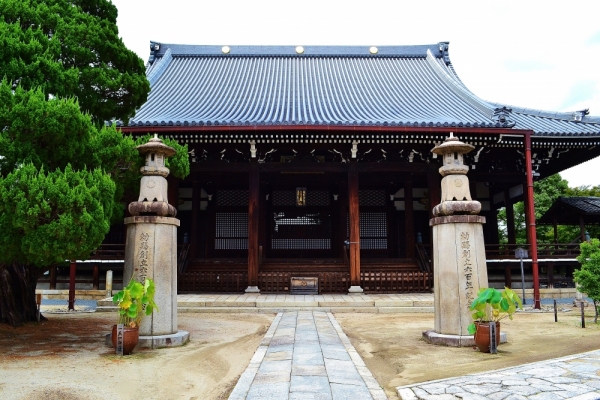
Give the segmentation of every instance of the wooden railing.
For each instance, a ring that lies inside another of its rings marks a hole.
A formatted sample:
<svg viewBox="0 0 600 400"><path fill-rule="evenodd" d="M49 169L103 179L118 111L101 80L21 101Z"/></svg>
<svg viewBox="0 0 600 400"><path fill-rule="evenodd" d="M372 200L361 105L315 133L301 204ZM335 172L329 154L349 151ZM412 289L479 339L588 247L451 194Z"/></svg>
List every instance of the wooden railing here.
<svg viewBox="0 0 600 400"><path fill-rule="evenodd" d="M388 293L417 292L431 292L433 289L433 274L428 272L394 272L371 271L367 272L361 272L361 286L366 293Z"/></svg>
<svg viewBox="0 0 600 400"><path fill-rule="evenodd" d="M244 291L248 286L248 278L247 271L208 270L189 270L181 273L178 282L178 293L215 292L239 293Z"/></svg>
<svg viewBox="0 0 600 400"><path fill-rule="evenodd" d="M123 260L125 255L125 244L101 244L98 248L91 253L90 259L105 260Z"/></svg>
<svg viewBox="0 0 600 400"><path fill-rule="evenodd" d="M75 285L91 285L91 290L99 290L105 287L105 278L107 270L123 269L118 264L110 263L103 264L93 263L77 264L77 272L75 280ZM49 283L49 290L55 290L58 284L67 284L70 282L69 273L69 267L55 267L50 267L49 274L38 276L38 283ZM118 273L113 279L113 284L122 284L122 279Z"/></svg>
<svg viewBox="0 0 600 400"><path fill-rule="evenodd" d="M538 258L542 259L547 258L576 258L580 253L579 243L558 243L546 244L538 243ZM530 258L531 256L530 244L486 244L486 257L489 259L515 258L515 250L519 248L523 248L527 250Z"/></svg>

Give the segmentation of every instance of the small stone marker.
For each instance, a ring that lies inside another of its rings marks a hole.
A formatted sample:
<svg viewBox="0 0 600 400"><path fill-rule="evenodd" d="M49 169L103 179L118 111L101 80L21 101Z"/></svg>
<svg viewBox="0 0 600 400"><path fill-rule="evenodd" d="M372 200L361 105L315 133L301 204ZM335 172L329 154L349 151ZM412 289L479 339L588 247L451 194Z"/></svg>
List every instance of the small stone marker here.
<svg viewBox="0 0 600 400"><path fill-rule="evenodd" d="M520 259L521 274L522 282L522 294L523 292L522 298L523 304L526 304L525 291L525 281L524 274L523 259L528 257L528 251L525 249L521 248L517 248L515 251L515 257L519 259Z"/></svg>
<svg viewBox="0 0 600 400"><path fill-rule="evenodd" d="M490 353L493 354L497 354L496 330L496 322L489 322L490 343Z"/></svg>
<svg viewBox="0 0 600 400"><path fill-rule="evenodd" d="M123 353L123 349L124 329L124 325L122 324L117 324L117 339L116 354L122 357Z"/></svg>

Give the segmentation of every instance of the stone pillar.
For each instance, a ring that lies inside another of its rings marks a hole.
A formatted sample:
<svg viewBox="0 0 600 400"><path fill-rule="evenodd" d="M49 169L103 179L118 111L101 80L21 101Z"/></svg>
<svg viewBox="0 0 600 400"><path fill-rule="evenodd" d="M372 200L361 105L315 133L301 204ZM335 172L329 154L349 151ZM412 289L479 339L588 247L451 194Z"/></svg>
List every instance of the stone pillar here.
<svg viewBox="0 0 600 400"><path fill-rule="evenodd" d="M140 327L140 338L139 345L143 347L166 347L182 345L189 340L189 332L178 331L177 322L177 229L180 221L175 217L176 209L168 203L168 191L167 178L170 170L164 166L165 158L175 154L175 150L165 144L156 136L147 143L138 147L138 151L146 157L146 165L141 168L142 178L140 184L140 194L137 202L130 203L128 210L132 216L124 219L127 229L123 279L124 287L132 278L143 283L147 277L155 282L155 302L158 308L151 316L143 316Z"/></svg>
<svg viewBox="0 0 600 400"><path fill-rule="evenodd" d="M125 286L132 277L142 283L147 278L154 280L156 286L155 301L159 310L151 315L143 317L140 327L140 336L170 335L177 332L177 231L180 221L176 218L153 216L134 216L124 219L127 226L127 242L125 258L125 267L123 279ZM135 246L129 246L132 242Z"/></svg>
<svg viewBox="0 0 600 400"><path fill-rule="evenodd" d="M481 287L487 287L488 283L483 231L485 217L477 215L481 210L481 204L471 198L469 181L467 177L468 167L463 164L463 155L474 149L471 145L461 142L451 134L445 141L431 151L442 156L443 164L439 171L443 178L441 182L441 202L433 208L430 223L433 229L434 303L434 330L424 332L423 337L430 343L454 346L470 346L474 344L473 336L468 334L468 325L472 322L470 305Z"/></svg>

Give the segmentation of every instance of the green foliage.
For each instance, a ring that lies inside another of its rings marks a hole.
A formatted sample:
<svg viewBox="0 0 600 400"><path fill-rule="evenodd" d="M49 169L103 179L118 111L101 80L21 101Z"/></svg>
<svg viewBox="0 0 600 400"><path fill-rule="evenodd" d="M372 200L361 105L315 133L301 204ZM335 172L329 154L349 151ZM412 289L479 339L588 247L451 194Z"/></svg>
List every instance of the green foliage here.
<svg viewBox="0 0 600 400"><path fill-rule="evenodd" d="M474 322L496 322L507 317L512 320L517 308L522 309L522 301L514 291L506 287L503 291L492 288L481 288L478 293L477 297L470 306L470 310L476 311L472 315ZM468 326L468 330L470 334L474 334L477 326L473 323Z"/></svg>
<svg viewBox="0 0 600 400"><path fill-rule="evenodd" d="M139 326L143 315L150 316L153 312L155 308L158 312L158 308L154 301L155 289L154 281L146 278L144 285L132 278L128 285L122 290L113 296L113 302L118 304L119 312L118 323L133 327Z"/></svg>
<svg viewBox="0 0 600 400"><path fill-rule="evenodd" d="M567 181L561 178L559 174L555 174L534 183L534 210L536 220L541 217L560 196L566 196L569 189ZM527 239L525 209L524 202L520 201L513 205L515 224L515 235L517 244L523 244L527 243ZM536 235L539 243L550 243L554 242L553 226L540 225L536 227ZM506 227L506 209L501 209L498 214L500 243L508 243ZM559 243L567 243L572 241L574 237L569 230L562 230L562 235L559 228Z"/></svg>
<svg viewBox="0 0 600 400"><path fill-rule="evenodd" d="M0 180L0 246L3 250L0 254L0 262L7 263L17 261L42 267L72 259L86 259L89 255L102 241L109 229L109 221L114 205L115 184L108 175L99 169L74 171L68 164L65 169L48 172L29 163L21 166Z"/></svg>
<svg viewBox="0 0 600 400"><path fill-rule="evenodd" d="M94 121L98 123L116 118L126 122L146 100L150 87L145 75L144 63L135 53L125 47L119 35L116 23L117 8L108 0L0 0L0 70L9 80L13 88L20 86L26 89L41 88L47 98L76 96L83 111L91 114Z"/></svg>
<svg viewBox="0 0 600 400"><path fill-rule="evenodd" d="M587 242L582 242L580 246L581 252L577 259L581 264L581 268L573 272L574 280L579 286L578 290L586 294L596 303L600 302L600 240L595 238Z"/></svg>

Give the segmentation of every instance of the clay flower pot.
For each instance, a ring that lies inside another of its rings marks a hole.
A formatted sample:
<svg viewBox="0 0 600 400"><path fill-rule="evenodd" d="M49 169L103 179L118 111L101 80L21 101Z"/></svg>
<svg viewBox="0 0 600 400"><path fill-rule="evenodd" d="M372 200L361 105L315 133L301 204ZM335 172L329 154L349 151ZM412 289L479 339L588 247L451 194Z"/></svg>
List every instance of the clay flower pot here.
<svg viewBox="0 0 600 400"><path fill-rule="evenodd" d="M139 327L133 327L124 326L123 349L123 355L129 355L134 349L138 343L139 339ZM112 345L116 350L117 344L117 325L113 325L112 332Z"/></svg>
<svg viewBox="0 0 600 400"><path fill-rule="evenodd" d="M490 335L489 322L475 322L476 327L476 331L474 335L475 346L476 345L480 352L489 353L490 351ZM499 345L500 343L500 322L496 322L496 344Z"/></svg>

